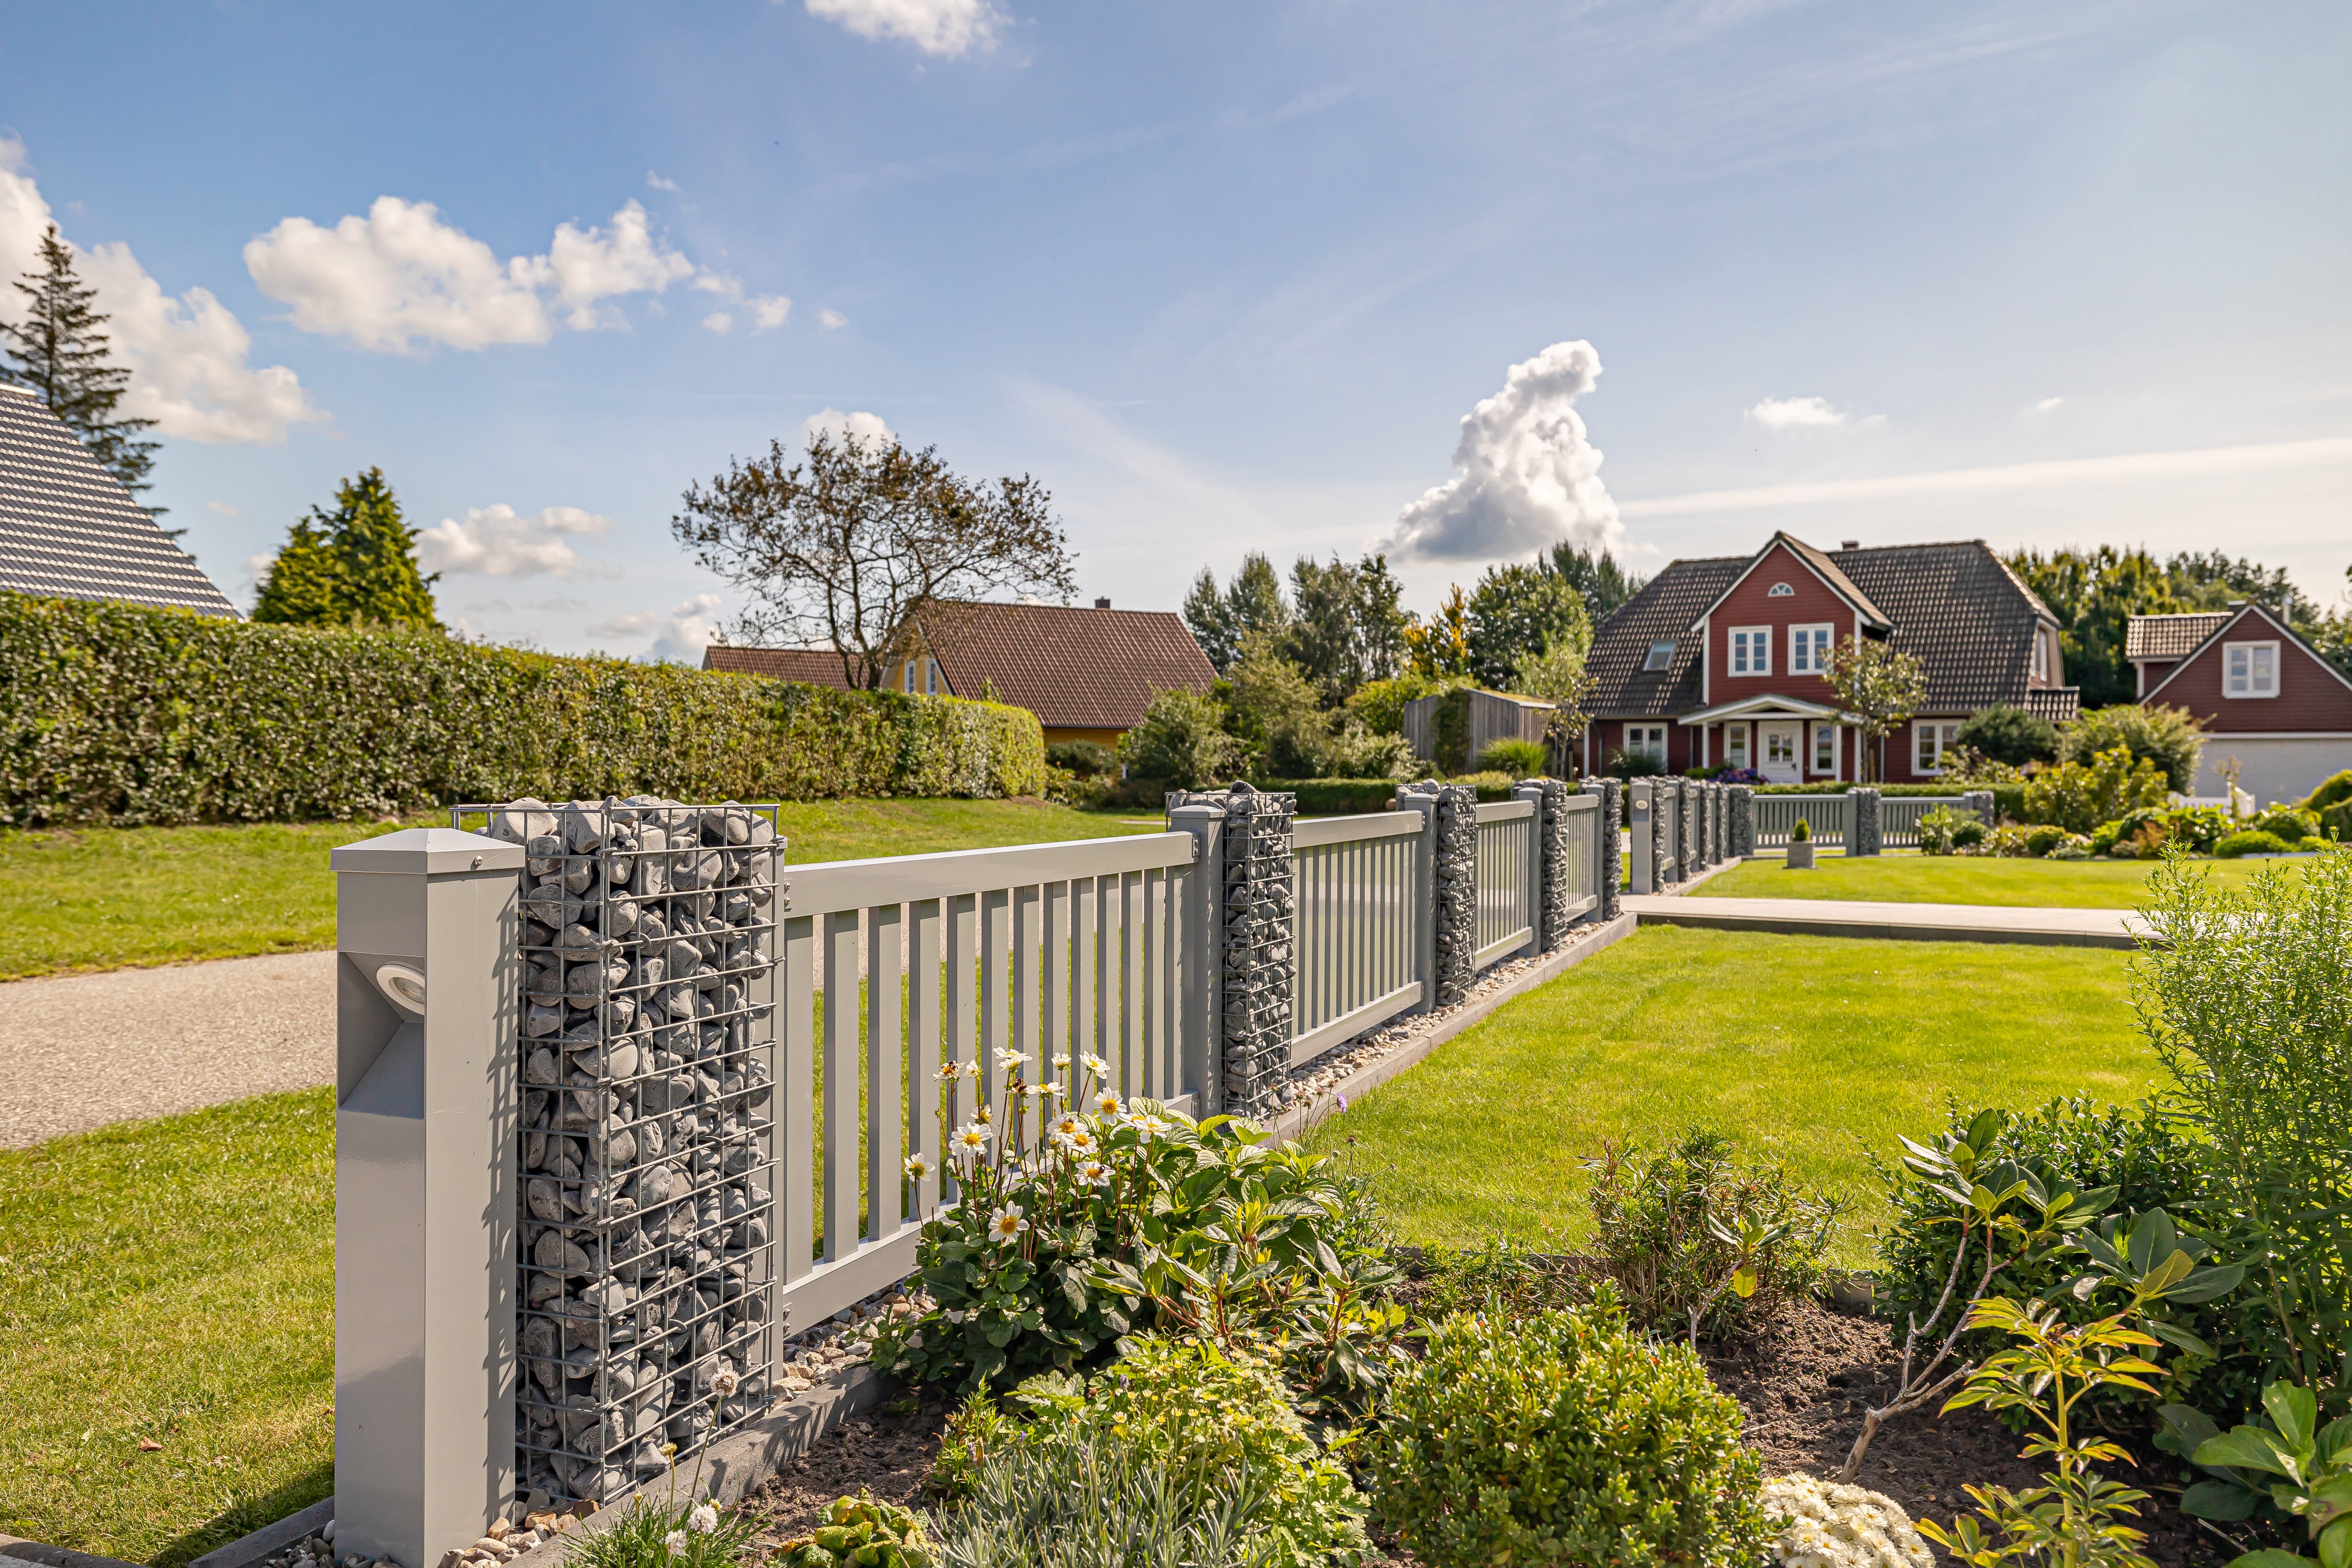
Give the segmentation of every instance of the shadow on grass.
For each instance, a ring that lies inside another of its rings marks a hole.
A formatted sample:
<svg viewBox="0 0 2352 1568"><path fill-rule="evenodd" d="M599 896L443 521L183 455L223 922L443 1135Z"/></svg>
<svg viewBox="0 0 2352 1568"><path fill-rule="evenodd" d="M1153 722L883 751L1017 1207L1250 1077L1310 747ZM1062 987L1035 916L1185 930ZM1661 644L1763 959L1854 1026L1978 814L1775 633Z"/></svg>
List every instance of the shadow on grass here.
<svg viewBox="0 0 2352 1568"><path fill-rule="evenodd" d="M164 1542L150 1559L152 1568L176 1568L331 1496L333 1489L333 1465L331 1459L320 1461L267 1491L236 1498L227 1509L195 1528Z"/></svg>

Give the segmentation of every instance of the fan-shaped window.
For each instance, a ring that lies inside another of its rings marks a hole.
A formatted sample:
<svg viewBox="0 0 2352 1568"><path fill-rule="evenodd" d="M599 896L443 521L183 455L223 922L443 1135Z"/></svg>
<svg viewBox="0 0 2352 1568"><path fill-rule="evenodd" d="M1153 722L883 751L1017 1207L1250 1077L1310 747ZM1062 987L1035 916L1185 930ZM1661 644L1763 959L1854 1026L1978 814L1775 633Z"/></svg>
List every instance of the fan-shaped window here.
<svg viewBox="0 0 2352 1568"><path fill-rule="evenodd" d="M1785 597L1793 596L1794 593L1793 587L1788 583L1780 582L1773 584L1768 593L1768 597Z"/></svg>

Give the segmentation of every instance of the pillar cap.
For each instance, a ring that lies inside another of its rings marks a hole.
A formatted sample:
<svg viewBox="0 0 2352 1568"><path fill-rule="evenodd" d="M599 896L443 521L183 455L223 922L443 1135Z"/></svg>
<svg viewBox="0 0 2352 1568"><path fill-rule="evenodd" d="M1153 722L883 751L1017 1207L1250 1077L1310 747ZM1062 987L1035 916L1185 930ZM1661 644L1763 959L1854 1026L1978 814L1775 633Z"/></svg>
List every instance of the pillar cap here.
<svg viewBox="0 0 2352 1568"><path fill-rule="evenodd" d="M401 875L435 875L480 870L520 870L524 864L524 847L475 833L443 827L408 828L337 847L331 852L331 871Z"/></svg>

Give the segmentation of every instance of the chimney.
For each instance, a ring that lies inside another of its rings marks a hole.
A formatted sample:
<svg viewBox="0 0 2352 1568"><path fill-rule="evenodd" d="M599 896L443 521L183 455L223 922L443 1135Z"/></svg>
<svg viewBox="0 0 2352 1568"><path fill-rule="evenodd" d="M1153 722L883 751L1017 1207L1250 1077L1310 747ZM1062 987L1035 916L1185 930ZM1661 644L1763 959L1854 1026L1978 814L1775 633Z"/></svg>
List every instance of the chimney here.
<svg viewBox="0 0 2352 1568"><path fill-rule="evenodd" d="M1094 603L1094 608L1105 610L1111 608L1111 600L1106 596L1097 596Z"/></svg>
<svg viewBox="0 0 2352 1568"><path fill-rule="evenodd" d="M1847 551L1853 551L1860 549L1860 542L1855 540L1847 540L1841 542L1841 549Z"/></svg>

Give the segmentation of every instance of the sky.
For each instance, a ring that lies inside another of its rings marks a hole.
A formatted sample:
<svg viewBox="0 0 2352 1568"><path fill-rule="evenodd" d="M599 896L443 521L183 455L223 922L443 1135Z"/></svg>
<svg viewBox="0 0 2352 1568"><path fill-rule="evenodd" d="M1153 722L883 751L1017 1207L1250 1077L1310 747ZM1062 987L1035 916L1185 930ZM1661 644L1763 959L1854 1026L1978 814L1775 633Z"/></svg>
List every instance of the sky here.
<svg viewBox="0 0 2352 1568"><path fill-rule="evenodd" d="M1034 474L1066 524L1083 598L1173 610L1202 567L1384 550L1416 607L1559 538L1608 545L1643 572L1684 555L1750 553L1777 528L1822 545L1982 537L2000 548L2105 542L2251 555L2340 603L2352 538L2352 11L2334 4L1022 4L1017 0L719 0L696 6L41 5L10 0L0 26L0 270L21 272L47 222L75 247L163 441L151 497L215 581L243 605L287 528L355 471L381 466L416 527L446 621L496 642L688 659L747 606L671 537L682 490L820 426L892 434L974 477Z"/></svg>

